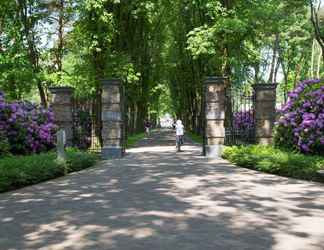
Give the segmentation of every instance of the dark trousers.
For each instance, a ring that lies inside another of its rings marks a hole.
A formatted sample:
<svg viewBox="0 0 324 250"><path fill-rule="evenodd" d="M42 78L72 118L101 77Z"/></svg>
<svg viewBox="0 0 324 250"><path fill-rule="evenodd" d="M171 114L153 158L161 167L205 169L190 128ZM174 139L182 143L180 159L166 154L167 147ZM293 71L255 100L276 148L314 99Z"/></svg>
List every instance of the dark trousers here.
<svg viewBox="0 0 324 250"><path fill-rule="evenodd" d="M177 151L180 151L181 147L181 146L183 143L183 135L177 135L176 138L176 143Z"/></svg>

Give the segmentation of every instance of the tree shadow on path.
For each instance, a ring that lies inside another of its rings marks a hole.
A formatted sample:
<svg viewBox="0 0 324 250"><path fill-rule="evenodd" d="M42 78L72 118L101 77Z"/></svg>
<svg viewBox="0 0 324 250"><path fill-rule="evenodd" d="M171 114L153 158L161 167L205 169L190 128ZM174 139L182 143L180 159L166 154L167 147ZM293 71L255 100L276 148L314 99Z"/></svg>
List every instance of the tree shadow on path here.
<svg viewBox="0 0 324 250"><path fill-rule="evenodd" d="M200 155L200 149L192 145L186 145L183 153L176 154L172 145L159 144L171 133L166 133L154 146L146 144L131 150L125 159L103 162L99 167L80 172L60 179L12 192L0 195L0 250L16 250L43 249L92 250L99 249L128 250L172 249L176 250L255 249L312 250L323 249L324 229L323 195L324 186L307 182L297 181L285 178L262 174L246 169L234 168L225 161L209 162Z"/></svg>

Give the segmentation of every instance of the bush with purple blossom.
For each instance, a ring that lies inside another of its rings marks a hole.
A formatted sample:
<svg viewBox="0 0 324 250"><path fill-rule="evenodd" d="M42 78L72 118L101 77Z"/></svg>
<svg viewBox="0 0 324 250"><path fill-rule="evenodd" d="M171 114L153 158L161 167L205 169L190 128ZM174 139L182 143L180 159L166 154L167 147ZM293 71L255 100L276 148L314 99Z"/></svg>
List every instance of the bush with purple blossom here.
<svg viewBox="0 0 324 250"><path fill-rule="evenodd" d="M234 128L238 130L249 130L254 128L254 118L253 111L249 110L245 111L239 111L234 113Z"/></svg>
<svg viewBox="0 0 324 250"><path fill-rule="evenodd" d="M52 149L54 146L56 127L54 124L54 118L52 112L36 105L26 102L13 102L9 103L5 101L4 95L0 92L0 121L1 141L6 143L9 152L13 154L26 154L43 152ZM4 154L3 153L0 149L0 154Z"/></svg>
<svg viewBox="0 0 324 250"><path fill-rule="evenodd" d="M302 81L293 91L289 93L289 99L281 111L281 115L276 125L275 132L275 145L278 146L287 148L310 154L324 154L324 82L318 79Z"/></svg>

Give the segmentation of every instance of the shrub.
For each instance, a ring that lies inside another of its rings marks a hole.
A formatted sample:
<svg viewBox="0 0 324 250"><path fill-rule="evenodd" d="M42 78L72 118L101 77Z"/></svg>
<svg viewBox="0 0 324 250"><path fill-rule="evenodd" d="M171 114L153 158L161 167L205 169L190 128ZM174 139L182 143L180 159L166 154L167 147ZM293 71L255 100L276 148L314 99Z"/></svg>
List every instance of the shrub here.
<svg viewBox="0 0 324 250"><path fill-rule="evenodd" d="M5 135L4 131L0 131L0 156L9 154L10 148L10 146L6 136Z"/></svg>
<svg viewBox="0 0 324 250"><path fill-rule="evenodd" d="M289 99L281 111L281 115L275 129L275 145L305 153L311 153L324 154L324 86L322 80L309 80L300 83L295 90L289 93Z"/></svg>
<svg viewBox="0 0 324 250"><path fill-rule="evenodd" d="M96 155L92 153L83 152L73 148L69 148L67 151L67 159L68 157L67 164L68 172L72 172L79 171L83 169L87 168L91 166L95 163L97 159L97 155Z"/></svg>
<svg viewBox="0 0 324 250"><path fill-rule="evenodd" d="M240 146L228 147L224 150L223 157L224 158L240 166L257 170L273 174L301 179L311 180L324 181L322 177L317 172L319 169L324 168L324 157L316 156L312 156L286 151L270 146L253 145L251 146Z"/></svg>
<svg viewBox="0 0 324 250"><path fill-rule="evenodd" d="M2 192L34 184L51 179L62 176L66 173L74 172L93 166L97 159L96 155L69 149L67 153L67 162L65 163L56 160L56 154L52 152L37 154L26 156L8 156L0 159L0 192Z"/></svg>
<svg viewBox="0 0 324 250"><path fill-rule="evenodd" d="M254 126L254 118L253 111L239 111L234 113L234 128L238 130L248 130L253 128Z"/></svg>
<svg viewBox="0 0 324 250"><path fill-rule="evenodd" d="M91 145L92 128L93 122L91 118L91 114L87 111L79 110L76 116L80 119L79 120L77 124L75 124L73 136L73 145L77 145L77 148L85 150L89 148Z"/></svg>
<svg viewBox="0 0 324 250"><path fill-rule="evenodd" d="M27 102L17 102L7 103L4 98L4 95L0 93L0 129L3 133L0 135L1 139L1 145L6 148L9 147L8 151L9 151L13 154L24 154L37 153L47 151L54 147L56 127L54 124L54 117L52 112L43 108Z"/></svg>

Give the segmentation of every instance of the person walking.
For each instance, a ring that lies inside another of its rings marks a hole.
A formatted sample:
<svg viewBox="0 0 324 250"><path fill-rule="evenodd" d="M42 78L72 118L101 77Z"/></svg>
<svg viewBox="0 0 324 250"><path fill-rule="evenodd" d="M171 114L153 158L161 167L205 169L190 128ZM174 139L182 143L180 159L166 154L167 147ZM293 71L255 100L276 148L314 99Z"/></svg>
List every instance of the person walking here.
<svg viewBox="0 0 324 250"><path fill-rule="evenodd" d="M151 123L150 124L149 120L145 120L144 123L145 131L147 136L149 136L150 135L150 131Z"/></svg>
<svg viewBox="0 0 324 250"><path fill-rule="evenodd" d="M183 125L181 120L179 120L181 119L177 120L175 127L176 133L176 146L177 152L181 152L181 146L183 143L184 129L184 125Z"/></svg>

